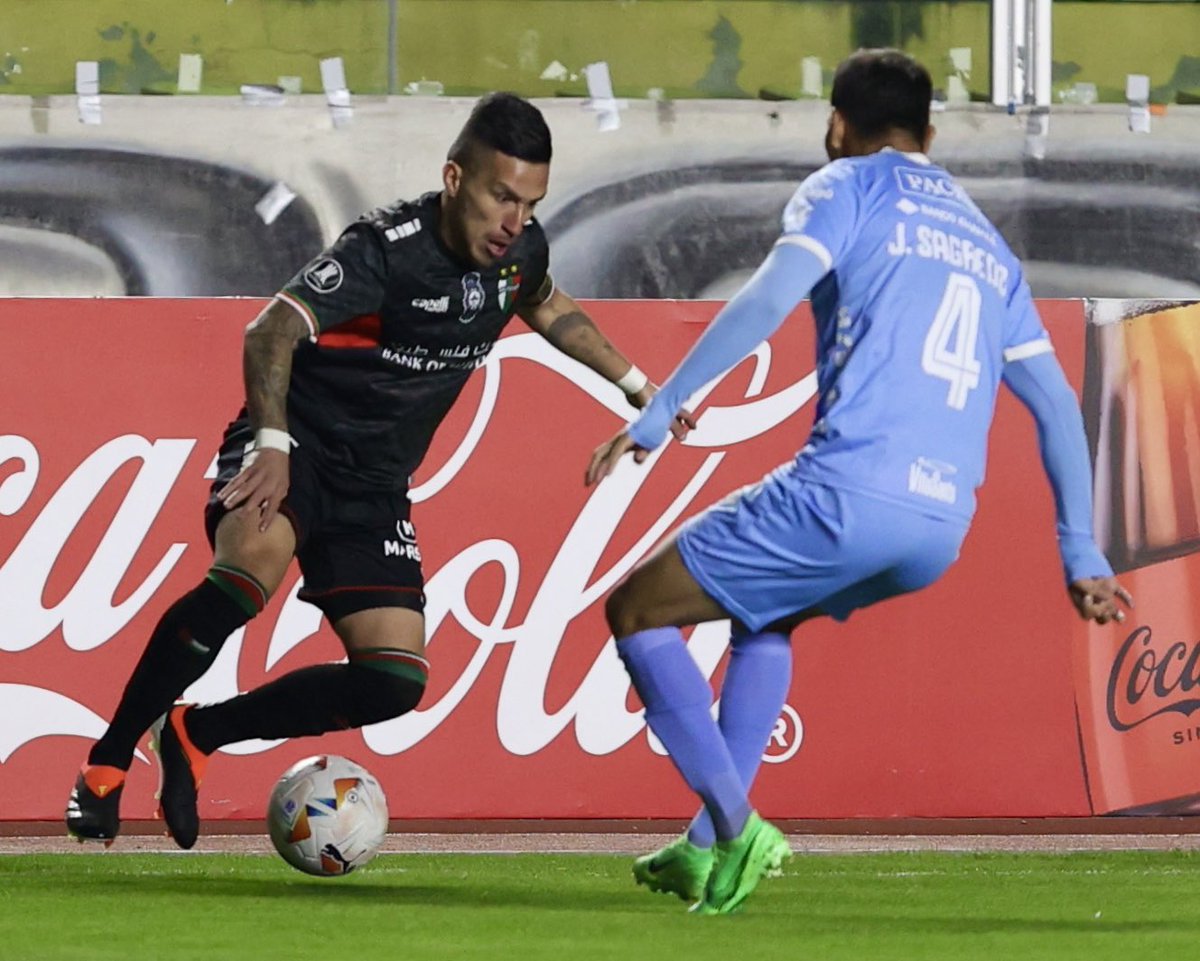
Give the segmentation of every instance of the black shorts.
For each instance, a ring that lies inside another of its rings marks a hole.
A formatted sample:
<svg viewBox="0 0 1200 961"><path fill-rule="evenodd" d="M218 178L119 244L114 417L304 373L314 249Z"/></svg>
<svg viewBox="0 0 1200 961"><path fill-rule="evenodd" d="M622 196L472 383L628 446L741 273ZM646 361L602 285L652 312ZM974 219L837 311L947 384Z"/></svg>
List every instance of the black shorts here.
<svg viewBox="0 0 1200 961"><path fill-rule="evenodd" d="M420 551L410 516L411 505L406 491L342 493L322 479L312 463L298 447L290 456L290 487L280 512L292 523L296 538L296 555L305 583L297 596L319 608L331 623L349 614L372 608L397 607L423 612L425 601ZM227 511L215 494L239 472L253 436L244 422L232 425L227 431L218 456L216 476L205 511L205 524L210 544L214 544L216 527Z"/></svg>

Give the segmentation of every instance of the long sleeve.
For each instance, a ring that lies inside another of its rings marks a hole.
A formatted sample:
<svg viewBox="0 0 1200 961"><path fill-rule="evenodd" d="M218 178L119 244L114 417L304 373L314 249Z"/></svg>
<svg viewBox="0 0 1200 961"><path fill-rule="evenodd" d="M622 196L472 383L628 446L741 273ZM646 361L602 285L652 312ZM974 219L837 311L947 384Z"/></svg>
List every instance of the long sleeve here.
<svg viewBox="0 0 1200 961"><path fill-rule="evenodd" d="M781 243L774 248L750 280L720 312L635 422L629 428L629 435L639 447L652 450L664 442L673 419L680 408L696 390L744 358L761 342L770 336L827 271L826 263L811 250L798 245Z"/></svg>
<svg viewBox="0 0 1200 961"><path fill-rule="evenodd" d="M1114 572L1093 538L1091 468L1081 414L1076 397L1054 355L1047 352L1005 364L1003 376L1005 383L1029 410L1036 421L1043 465L1054 492L1059 547L1067 583L1086 577L1109 576Z"/></svg>

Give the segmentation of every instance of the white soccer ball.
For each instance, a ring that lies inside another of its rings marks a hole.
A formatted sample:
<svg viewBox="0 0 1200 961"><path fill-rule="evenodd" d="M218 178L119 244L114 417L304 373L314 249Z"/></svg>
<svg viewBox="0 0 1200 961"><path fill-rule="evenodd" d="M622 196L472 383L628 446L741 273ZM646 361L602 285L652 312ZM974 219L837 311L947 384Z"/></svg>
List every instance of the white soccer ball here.
<svg viewBox="0 0 1200 961"><path fill-rule="evenodd" d="M318 755L301 760L285 772L273 788L268 805L267 820L271 840L283 859L302 872L318 876L337 876L346 874L368 862L378 853L387 832L388 814L386 798L378 781L360 765L338 755Z"/></svg>

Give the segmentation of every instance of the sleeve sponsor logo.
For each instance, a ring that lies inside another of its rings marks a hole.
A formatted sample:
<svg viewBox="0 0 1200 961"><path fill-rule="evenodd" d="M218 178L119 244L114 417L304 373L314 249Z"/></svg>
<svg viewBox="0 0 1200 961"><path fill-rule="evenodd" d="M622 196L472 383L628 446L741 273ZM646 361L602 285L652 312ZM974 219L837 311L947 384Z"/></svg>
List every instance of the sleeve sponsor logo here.
<svg viewBox="0 0 1200 961"><path fill-rule="evenodd" d="M319 260L304 272L303 277L305 284L316 292L323 294L331 293L340 288L344 279L343 268L335 258L326 257Z"/></svg>

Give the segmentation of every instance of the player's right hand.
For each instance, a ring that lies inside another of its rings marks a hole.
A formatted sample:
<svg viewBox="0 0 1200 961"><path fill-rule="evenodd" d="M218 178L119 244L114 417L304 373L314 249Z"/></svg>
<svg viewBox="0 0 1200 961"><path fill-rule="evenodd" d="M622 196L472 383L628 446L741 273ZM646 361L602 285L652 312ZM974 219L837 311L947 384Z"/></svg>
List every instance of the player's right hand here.
<svg viewBox="0 0 1200 961"><path fill-rule="evenodd" d="M265 532L275 517L287 493L290 482L290 459L288 453L278 450L266 448L252 451L241 471L217 493L226 510L239 509L247 513L255 511L259 513L259 530Z"/></svg>
<svg viewBox="0 0 1200 961"><path fill-rule="evenodd" d="M1125 613L1121 608L1121 604L1130 609L1134 606L1133 598L1118 582L1113 576L1093 578L1081 578L1071 583L1067 588L1071 601L1082 618L1093 621L1102 625L1112 621L1120 623L1125 620Z"/></svg>
<svg viewBox="0 0 1200 961"><path fill-rule="evenodd" d="M621 430L611 439L597 448L592 456L585 474L585 486L590 486L610 475L623 455L632 451L636 462L643 463L650 452L637 446L626 430Z"/></svg>

